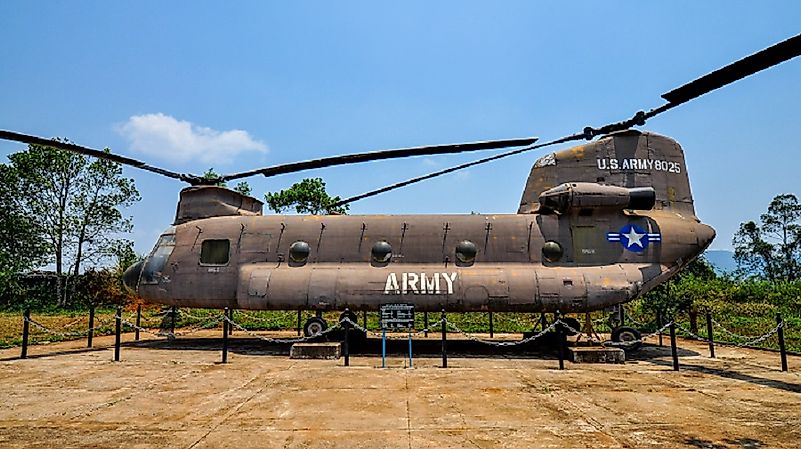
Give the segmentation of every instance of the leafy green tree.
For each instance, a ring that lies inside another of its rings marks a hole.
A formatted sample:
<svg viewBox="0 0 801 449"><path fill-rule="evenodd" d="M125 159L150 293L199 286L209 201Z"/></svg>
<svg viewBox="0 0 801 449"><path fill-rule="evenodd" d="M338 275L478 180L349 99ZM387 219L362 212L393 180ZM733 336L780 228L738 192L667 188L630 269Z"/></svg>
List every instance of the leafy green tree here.
<svg viewBox="0 0 801 449"><path fill-rule="evenodd" d="M268 192L265 196L268 207L276 213L282 213L294 207L296 213L303 213L319 215L328 213L343 214L347 213L349 206L347 205L334 207L332 205L342 199L338 196L332 197L326 192L325 183L321 178L306 178L299 182L294 184L287 189L274 193Z"/></svg>
<svg viewBox="0 0 801 449"><path fill-rule="evenodd" d="M209 168L203 175L202 178L206 180L215 180L214 185L228 188L227 184L223 181L220 181L219 179L221 175L215 172L213 168ZM248 196L252 195L252 190L248 183L244 181L237 183L233 190L241 194Z"/></svg>
<svg viewBox="0 0 801 449"><path fill-rule="evenodd" d="M115 249L130 242L119 235L131 231L131 221L121 213L120 208L129 206L140 198L132 179L122 177L122 165L110 161L100 160L45 146L29 145L27 150L10 155L11 166L17 175L14 188L18 191L23 214L33 220L33 225L47 252L46 263L54 263L57 275L78 274L84 262L96 262L114 255ZM67 301L66 291L59 280L59 298L63 306Z"/></svg>
<svg viewBox="0 0 801 449"><path fill-rule="evenodd" d="M18 276L23 272L31 269L43 263L46 249L39 237L39 232L33 219L25 214L22 204L22 196L19 190L19 176L11 165L0 164L0 297L8 297L18 290Z"/></svg>
<svg viewBox="0 0 801 449"><path fill-rule="evenodd" d="M757 274L773 281L780 280L793 281L801 279L801 207L796 196L792 194L785 194L774 197L768 207L768 211L760 216L760 224L750 221L742 223L733 239L735 250L735 258L741 270L750 274Z"/></svg>
<svg viewBox="0 0 801 449"><path fill-rule="evenodd" d="M683 268L668 281L661 284L645 295L644 300L645 307L655 312L660 312L666 320L680 313L686 313L690 316L691 328L695 331L697 327L697 316L700 308L704 305L704 301L710 292L705 290L709 284L719 286L723 284L716 284L718 278L712 266L702 255Z"/></svg>

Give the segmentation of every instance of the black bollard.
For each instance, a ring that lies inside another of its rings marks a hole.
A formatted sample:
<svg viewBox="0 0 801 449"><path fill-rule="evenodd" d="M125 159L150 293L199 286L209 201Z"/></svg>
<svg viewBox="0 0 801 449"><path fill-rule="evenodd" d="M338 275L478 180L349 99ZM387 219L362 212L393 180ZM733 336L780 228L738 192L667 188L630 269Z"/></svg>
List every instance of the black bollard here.
<svg viewBox="0 0 801 449"><path fill-rule="evenodd" d="M447 352L446 348L447 338L447 324L445 311L446 310L442 309L441 316L441 327L442 349L442 368L447 368Z"/></svg>
<svg viewBox="0 0 801 449"><path fill-rule="evenodd" d="M715 358L714 339L712 323L712 317L710 312L707 312L706 315L707 331L707 335L709 347L710 355L711 358Z"/></svg>
<svg viewBox="0 0 801 449"><path fill-rule="evenodd" d="M138 341L140 340L141 314L141 310L142 308L141 304L137 306L137 312L135 324L135 340Z"/></svg>
<svg viewBox="0 0 801 449"><path fill-rule="evenodd" d="M172 306L170 310L171 317L170 332L171 333L173 338L174 338L176 322L177 309L176 306Z"/></svg>
<svg viewBox="0 0 801 449"><path fill-rule="evenodd" d="M349 366L349 336L350 322L346 320L343 324L344 330L343 352L344 354L344 366ZM349 317L350 313L347 307L344 314L345 317Z"/></svg>
<svg viewBox="0 0 801 449"><path fill-rule="evenodd" d="M118 305L115 320L115 342L114 357L114 361L120 361L120 356L121 334L121 321L122 307Z"/></svg>
<svg viewBox="0 0 801 449"><path fill-rule="evenodd" d="M95 305L91 303L89 311L89 321L87 339L87 348L92 348L93 342L94 325L95 317Z"/></svg>
<svg viewBox="0 0 801 449"><path fill-rule="evenodd" d="M657 310L657 328L659 329L658 336L659 342L659 346L662 347L663 345L663 335L661 329L663 324L662 322L662 318L661 311Z"/></svg>
<svg viewBox="0 0 801 449"><path fill-rule="evenodd" d="M301 334L301 329L302 323L301 325L302 319L302 312L303 311L299 310L297 312L297 328L296 326L297 335L300 336Z"/></svg>
<svg viewBox="0 0 801 449"><path fill-rule="evenodd" d="M777 325L779 326L777 332L779 344L781 361L781 368L783 372L788 372L787 356L785 344L783 324L783 319L780 313L777 313L776 317Z"/></svg>
<svg viewBox="0 0 801 449"><path fill-rule="evenodd" d="M671 350L673 362L673 371L679 371L679 365L677 348L676 341L675 323L671 321L670 326L671 346Z"/></svg>
<svg viewBox="0 0 801 449"><path fill-rule="evenodd" d="M620 326L624 326L625 324L625 309L623 305L621 303L619 306L619 314Z"/></svg>
<svg viewBox="0 0 801 449"><path fill-rule="evenodd" d="M493 318L493 314L490 310L489 315L489 332L490 338L493 338L494 334L494 327Z"/></svg>
<svg viewBox="0 0 801 449"><path fill-rule="evenodd" d="M541 326L541 330L544 331L547 327L547 319L545 313L541 313L540 316L539 321Z"/></svg>
<svg viewBox="0 0 801 449"><path fill-rule="evenodd" d="M424 313L424 336L427 337L428 335L429 320L428 319L428 313L426 310Z"/></svg>
<svg viewBox="0 0 801 449"><path fill-rule="evenodd" d="M230 321L229 325L228 326L228 335L232 335L234 326L233 327L234 317L234 309L229 309L228 312L228 317Z"/></svg>
<svg viewBox="0 0 801 449"><path fill-rule="evenodd" d="M564 349L566 337L561 321L556 327L558 347L559 369L564 371ZM555 315L556 320L561 320L561 314L557 311Z"/></svg>
<svg viewBox="0 0 801 449"><path fill-rule="evenodd" d="M24 312L23 326L22 345L20 358L23 359L27 358L28 347L29 337L29 329L30 309L26 308Z"/></svg>
<svg viewBox="0 0 801 449"><path fill-rule="evenodd" d="M222 363L227 363L228 355L228 340L230 324L228 320L229 319L229 309L226 307L224 310L224 315L226 319L223 320L223 342L222 359Z"/></svg>
<svg viewBox="0 0 801 449"><path fill-rule="evenodd" d="M364 310L362 315L363 321L362 327L365 329L367 329L367 318L368 318L367 314L367 310Z"/></svg>

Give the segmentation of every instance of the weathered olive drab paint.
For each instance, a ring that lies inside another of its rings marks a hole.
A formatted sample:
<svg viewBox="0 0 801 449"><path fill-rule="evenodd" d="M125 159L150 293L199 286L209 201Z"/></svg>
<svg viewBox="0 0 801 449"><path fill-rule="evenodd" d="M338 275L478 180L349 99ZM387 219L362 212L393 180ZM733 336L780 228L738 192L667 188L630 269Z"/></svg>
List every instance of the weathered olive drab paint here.
<svg viewBox="0 0 801 449"><path fill-rule="evenodd" d="M151 302L190 307L261 309L377 310L384 303L413 303L419 311L451 310L455 311L586 312L629 301L661 283L705 249L714 237L714 231L695 217L682 149L675 141L655 134L625 131L591 143L549 155L536 162L526 185L519 213L491 215L393 215L261 216L258 201L218 187L194 187L182 193L182 200L192 204L179 204L176 224L167 232L175 234L174 245L156 283L137 282L138 293ZM584 196L555 212L539 208L540 194L563 183L581 183L567 189ZM228 263L220 265L201 264L200 253L204 240L230 240ZM657 204L650 210L630 210L628 196L640 196L652 186ZM456 248L466 240L478 249L474 260L465 262L456 256ZM563 250L560 260L542 260L544 242L557 242ZM393 251L389 261L376 260L372 253L377 242L387 242ZM289 258L289 247L297 242L306 242L310 251L305 259ZM152 254L167 254L157 246Z"/></svg>

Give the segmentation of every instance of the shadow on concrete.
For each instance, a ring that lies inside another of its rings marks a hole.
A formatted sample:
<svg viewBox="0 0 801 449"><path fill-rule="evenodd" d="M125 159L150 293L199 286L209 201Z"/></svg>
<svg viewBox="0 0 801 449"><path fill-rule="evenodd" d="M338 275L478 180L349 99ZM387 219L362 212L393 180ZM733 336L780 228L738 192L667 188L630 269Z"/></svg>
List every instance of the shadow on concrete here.
<svg viewBox="0 0 801 449"><path fill-rule="evenodd" d="M680 358L679 365L679 371L689 371L718 376L720 377L742 381L754 384L783 390L796 393L801 393L801 384L791 383L779 380L769 379L754 376L740 372L734 371L728 369L711 367L685 363ZM649 362L659 365L672 367L672 360L652 360ZM779 371L778 366L775 370Z"/></svg>

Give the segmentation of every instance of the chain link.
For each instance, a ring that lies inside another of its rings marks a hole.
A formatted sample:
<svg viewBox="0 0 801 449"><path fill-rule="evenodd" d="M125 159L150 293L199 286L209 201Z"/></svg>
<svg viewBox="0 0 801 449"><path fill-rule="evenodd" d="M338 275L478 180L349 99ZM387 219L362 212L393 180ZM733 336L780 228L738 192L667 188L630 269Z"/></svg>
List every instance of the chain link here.
<svg viewBox="0 0 801 449"><path fill-rule="evenodd" d="M783 321L773 328L773 329L762 335L744 343L739 343L719 341L719 343L730 343L737 347L743 347L754 346L763 342L778 332L781 327L785 326ZM711 341L709 339L698 335L678 324L676 324L676 327L683 332L695 339L707 342Z"/></svg>

